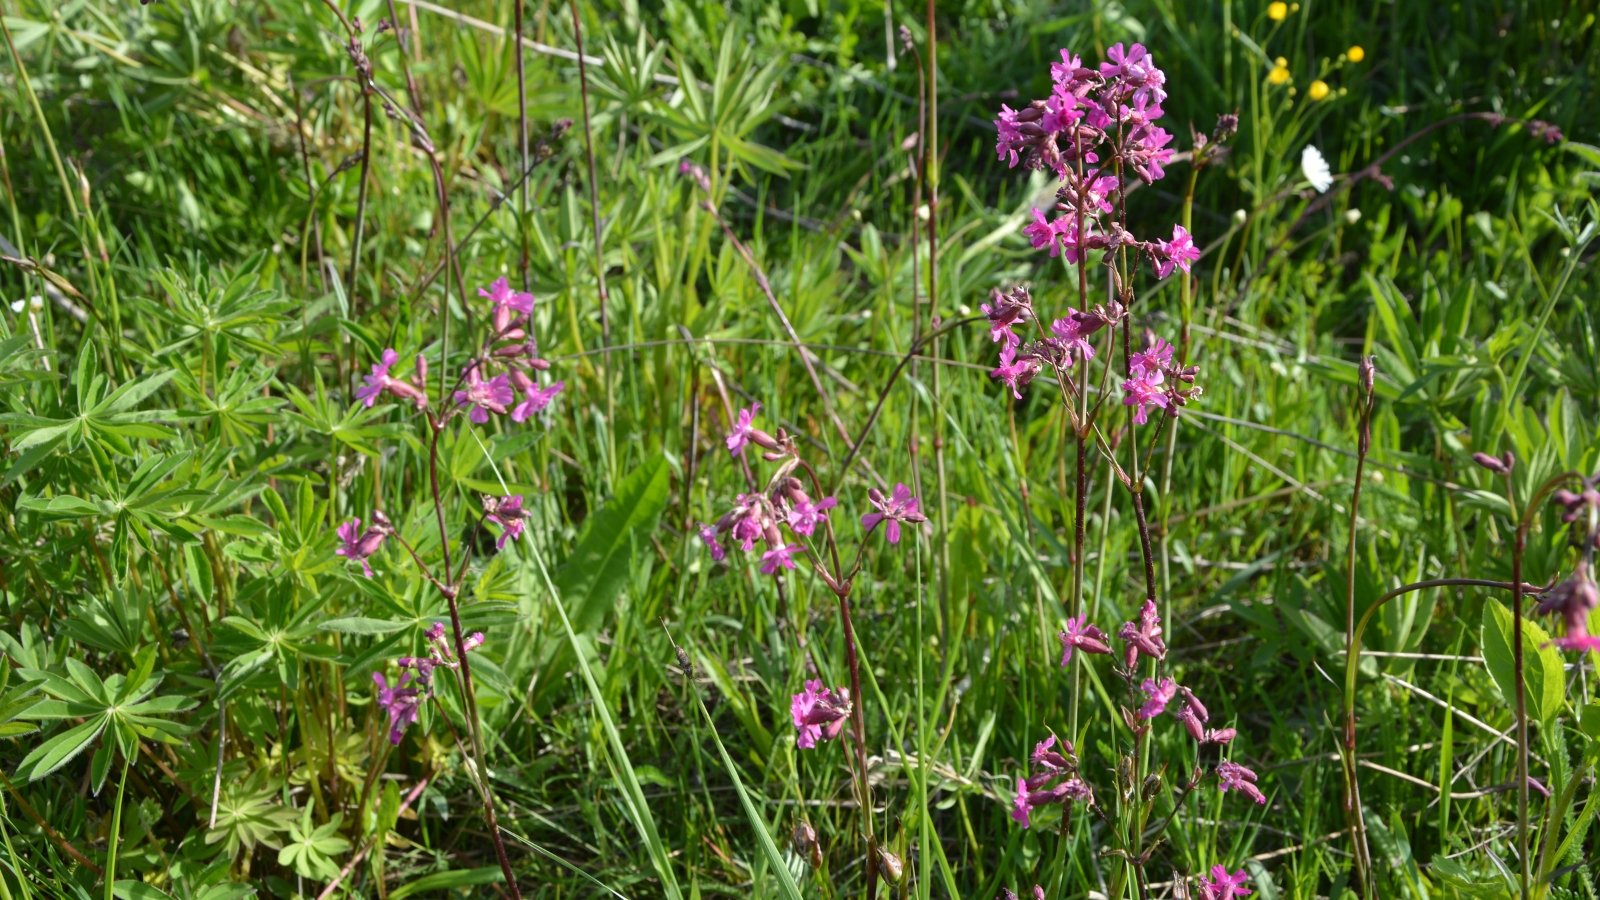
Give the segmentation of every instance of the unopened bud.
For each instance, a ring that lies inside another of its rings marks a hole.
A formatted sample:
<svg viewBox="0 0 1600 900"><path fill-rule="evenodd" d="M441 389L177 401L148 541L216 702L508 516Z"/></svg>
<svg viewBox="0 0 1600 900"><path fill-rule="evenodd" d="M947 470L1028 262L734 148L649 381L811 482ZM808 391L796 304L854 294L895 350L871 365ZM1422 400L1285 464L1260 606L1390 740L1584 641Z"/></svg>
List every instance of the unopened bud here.
<svg viewBox="0 0 1600 900"><path fill-rule="evenodd" d="M428 372L428 365L425 357L419 353L415 359L414 368L418 384L425 384Z"/></svg>
<svg viewBox="0 0 1600 900"><path fill-rule="evenodd" d="M796 853L808 861L813 868L820 868L823 861L819 837L815 830L809 822L803 820L796 825L793 834L793 846Z"/></svg>
<svg viewBox="0 0 1600 900"><path fill-rule="evenodd" d="M1359 375L1363 391L1369 396L1373 393L1375 384L1375 360L1373 356L1364 356L1361 361L1358 368Z"/></svg>
<svg viewBox="0 0 1600 900"><path fill-rule="evenodd" d="M880 845L877 849L877 870L886 882L890 884L898 884L903 876L903 861L896 855Z"/></svg>
<svg viewBox="0 0 1600 900"><path fill-rule="evenodd" d="M1497 474L1506 474L1509 470L1503 461L1495 457L1483 452L1475 452L1472 456L1473 461L1481 467Z"/></svg>

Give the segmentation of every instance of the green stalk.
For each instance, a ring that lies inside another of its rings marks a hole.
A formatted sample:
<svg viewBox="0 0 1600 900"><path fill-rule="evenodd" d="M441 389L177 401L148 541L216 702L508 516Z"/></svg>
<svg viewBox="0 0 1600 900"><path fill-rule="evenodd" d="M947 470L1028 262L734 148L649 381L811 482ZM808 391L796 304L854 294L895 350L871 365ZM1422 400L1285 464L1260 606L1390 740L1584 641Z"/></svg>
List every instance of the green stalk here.
<svg viewBox="0 0 1600 900"><path fill-rule="evenodd" d="M124 762L119 778L118 787L113 812L112 824L108 843L107 860L105 870L105 900L115 900L114 891L116 867L121 825L122 811L127 776L130 765L130 757L124 755Z"/></svg>

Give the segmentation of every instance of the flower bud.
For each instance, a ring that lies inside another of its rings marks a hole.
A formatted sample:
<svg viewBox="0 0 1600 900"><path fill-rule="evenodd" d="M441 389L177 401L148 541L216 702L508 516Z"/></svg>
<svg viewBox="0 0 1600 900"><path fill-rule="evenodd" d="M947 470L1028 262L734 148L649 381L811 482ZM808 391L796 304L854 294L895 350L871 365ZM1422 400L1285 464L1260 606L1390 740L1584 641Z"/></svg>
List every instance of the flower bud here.
<svg viewBox="0 0 1600 900"><path fill-rule="evenodd" d="M1359 375L1363 391L1369 396L1373 393L1375 384L1375 360L1373 356L1364 356L1361 361L1358 368Z"/></svg>
<svg viewBox="0 0 1600 900"><path fill-rule="evenodd" d="M428 365L425 357L420 353L416 356L414 368L418 385L425 384L428 372Z"/></svg>
<svg viewBox="0 0 1600 900"><path fill-rule="evenodd" d="M903 862L898 856L881 846L877 850L877 871L883 877L884 881L890 884L898 884L903 876Z"/></svg>
<svg viewBox="0 0 1600 900"><path fill-rule="evenodd" d="M807 860L813 868L820 868L823 862L820 841L815 830L809 822L803 820L795 826L793 834L793 848L798 855Z"/></svg>
<svg viewBox="0 0 1600 900"><path fill-rule="evenodd" d="M1481 451L1475 452L1472 456L1473 461L1481 467L1497 474L1507 474L1509 470L1502 460Z"/></svg>

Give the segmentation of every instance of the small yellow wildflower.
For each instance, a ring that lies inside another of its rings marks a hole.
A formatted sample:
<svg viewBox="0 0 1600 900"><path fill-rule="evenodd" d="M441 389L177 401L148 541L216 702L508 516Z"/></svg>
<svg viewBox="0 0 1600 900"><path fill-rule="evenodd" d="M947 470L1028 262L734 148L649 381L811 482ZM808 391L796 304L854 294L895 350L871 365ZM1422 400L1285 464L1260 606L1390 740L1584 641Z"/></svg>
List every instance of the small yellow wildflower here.
<svg viewBox="0 0 1600 900"><path fill-rule="evenodd" d="M1322 80L1315 80L1310 85L1308 89L1308 94L1311 100L1316 101L1322 100L1328 96L1330 89L1328 85Z"/></svg>
<svg viewBox="0 0 1600 900"><path fill-rule="evenodd" d="M1283 21L1289 12L1289 8L1287 2L1270 2L1267 8L1267 17L1273 21Z"/></svg>
<svg viewBox="0 0 1600 900"><path fill-rule="evenodd" d="M1349 61L1353 63L1360 63L1364 58L1364 49L1358 45L1353 45L1346 52L1346 56Z"/></svg>
<svg viewBox="0 0 1600 900"><path fill-rule="evenodd" d="M1282 85L1290 82L1290 75L1289 71L1285 66L1279 65L1275 65L1270 71L1267 77L1267 82L1272 85Z"/></svg>

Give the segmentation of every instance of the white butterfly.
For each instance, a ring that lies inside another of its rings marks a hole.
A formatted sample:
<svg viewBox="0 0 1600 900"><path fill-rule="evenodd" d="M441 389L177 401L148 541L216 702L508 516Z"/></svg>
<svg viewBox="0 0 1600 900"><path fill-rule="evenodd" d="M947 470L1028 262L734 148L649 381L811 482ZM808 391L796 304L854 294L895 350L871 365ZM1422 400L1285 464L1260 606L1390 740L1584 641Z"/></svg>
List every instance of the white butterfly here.
<svg viewBox="0 0 1600 900"><path fill-rule="evenodd" d="M1333 175L1329 166L1325 159L1318 149L1308 144L1302 151L1301 166L1303 175L1319 193L1327 192L1333 181Z"/></svg>

